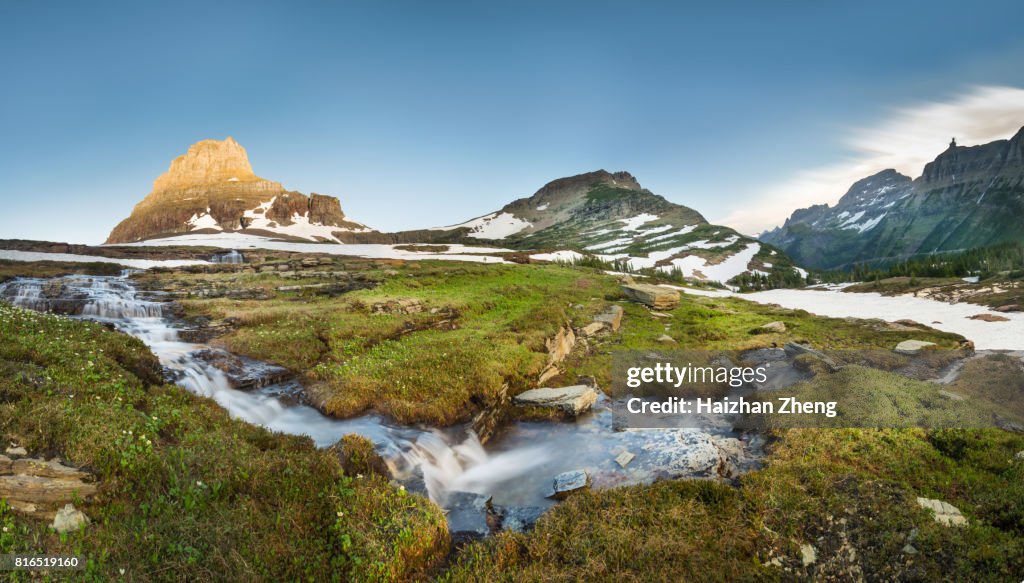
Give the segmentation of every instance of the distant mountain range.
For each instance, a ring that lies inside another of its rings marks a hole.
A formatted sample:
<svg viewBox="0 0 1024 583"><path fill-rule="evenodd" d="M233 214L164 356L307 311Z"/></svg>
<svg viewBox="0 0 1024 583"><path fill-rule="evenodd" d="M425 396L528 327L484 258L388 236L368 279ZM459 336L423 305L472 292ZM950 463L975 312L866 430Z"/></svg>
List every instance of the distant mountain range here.
<svg viewBox="0 0 1024 583"><path fill-rule="evenodd" d="M781 248L801 265L824 269L845 268L857 263L879 264L939 252L957 251L1011 241L1024 241L1024 131L1023 127L1013 138L971 147L961 147L953 143L924 168L922 175L914 180L893 170L886 170L856 182L835 206L818 205L795 211L783 226L761 234L761 240Z"/></svg>
<svg viewBox="0 0 1024 583"><path fill-rule="evenodd" d="M318 194L306 195L286 190L281 184L255 176L244 149L230 137L225 140L205 140L191 146L186 154L173 161L169 170L155 181L152 192L109 234L108 245L190 234L243 233L288 240L334 243L431 244L487 244L536 253L537 258L566 259L588 254L608 261L621 260L636 268L675 270L689 277L725 282L740 274L799 280L804 275L785 254L729 228L709 224L698 211L671 202L641 187L637 180L627 172L597 171L551 181L531 196L513 201L495 212L450 226L391 233L378 232L345 216L336 198Z"/></svg>

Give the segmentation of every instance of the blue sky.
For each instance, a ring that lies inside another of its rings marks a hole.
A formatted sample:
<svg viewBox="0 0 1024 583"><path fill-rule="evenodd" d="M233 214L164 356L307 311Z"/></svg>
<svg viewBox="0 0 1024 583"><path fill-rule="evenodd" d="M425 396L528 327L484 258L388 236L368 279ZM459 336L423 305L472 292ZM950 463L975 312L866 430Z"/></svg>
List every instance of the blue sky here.
<svg viewBox="0 0 1024 583"><path fill-rule="evenodd" d="M600 168L631 171L651 190L749 232L766 227L800 204L835 200L845 189L846 175L792 189L809 170L849 167L892 144L863 143L872 130L904 126L908 118L923 127L955 117L965 129L985 125L975 139L1012 134L1023 122L1024 54L1024 4L1018 1L966 4L953 2L726 2L690 7L675 3L574 1L502 2L0 2L0 197L0 236L98 243L147 191L175 156L199 139L233 136L247 148L256 173L296 190L337 195L348 215L383 231L450 224L494 210L514 198L528 196L550 179ZM995 107L981 107L981 120L947 113L979 98Z"/></svg>

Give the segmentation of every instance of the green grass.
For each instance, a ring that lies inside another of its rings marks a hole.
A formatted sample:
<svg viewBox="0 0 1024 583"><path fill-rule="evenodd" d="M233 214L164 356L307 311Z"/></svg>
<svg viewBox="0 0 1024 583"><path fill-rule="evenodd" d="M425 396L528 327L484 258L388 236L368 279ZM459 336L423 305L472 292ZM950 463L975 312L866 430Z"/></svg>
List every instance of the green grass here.
<svg viewBox="0 0 1024 583"><path fill-rule="evenodd" d="M0 553L77 554L89 560L83 578L98 581L127 580L389 580L413 577L428 569L447 553L447 531L441 512L424 498L407 494L377 474L345 475L336 451L316 449L309 438L280 435L230 418L217 404L160 382L158 362L140 341L93 324L0 306L0 428L4 442L24 445L30 453L56 456L95 472L100 490L94 501L77 503L94 521L84 531L58 536L43 523L16 515L0 503L0 520L7 530L0 539Z"/></svg>

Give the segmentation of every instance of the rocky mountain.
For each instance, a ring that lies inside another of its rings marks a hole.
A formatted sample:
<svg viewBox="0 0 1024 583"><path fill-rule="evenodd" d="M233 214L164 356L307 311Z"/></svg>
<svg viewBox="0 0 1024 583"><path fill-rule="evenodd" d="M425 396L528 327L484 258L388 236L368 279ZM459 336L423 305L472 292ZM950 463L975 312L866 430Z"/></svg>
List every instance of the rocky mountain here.
<svg viewBox="0 0 1024 583"><path fill-rule="evenodd" d="M175 159L167 172L157 178L149 195L136 205L131 214L114 228L107 239L107 244L124 243L191 233L239 232L302 240L338 242L337 233L369 231L366 226L346 218L336 198L314 193L309 195L287 190L279 183L256 176L250 164L245 149L229 136L226 140L204 140L192 145L185 154Z"/></svg>
<svg viewBox="0 0 1024 583"><path fill-rule="evenodd" d="M349 233L342 236L344 241L390 243L480 243L533 252L534 259L570 259L590 255L609 261L626 261L634 269L651 268L667 271L677 270L687 277L725 282L740 274L761 275L775 279L799 280L804 272L794 267L791 260L777 250L726 227L710 224L698 211L668 201L646 189L630 173L599 170L551 181L531 196L513 201L495 212L451 226L397 233Z"/></svg>
<svg viewBox="0 0 1024 583"><path fill-rule="evenodd" d="M925 167L921 176L913 180L892 170L886 170L855 183L835 206L818 205L798 210L780 227L762 234L761 240L780 247L802 265L826 269L847 267L855 263L881 263L939 252L955 251L1024 239L1024 132L1024 127L1012 138L972 147L959 146L954 142Z"/></svg>

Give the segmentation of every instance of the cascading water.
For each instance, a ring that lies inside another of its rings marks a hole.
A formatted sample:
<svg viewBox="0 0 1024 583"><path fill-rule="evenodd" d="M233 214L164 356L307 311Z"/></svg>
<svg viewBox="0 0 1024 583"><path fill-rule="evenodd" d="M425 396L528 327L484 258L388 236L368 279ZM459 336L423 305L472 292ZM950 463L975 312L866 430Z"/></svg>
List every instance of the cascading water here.
<svg viewBox="0 0 1024 583"><path fill-rule="evenodd" d="M351 432L370 438L387 462L395 478L411 485L421 484L432 500L445 508L460 491L491 497L495 505L541 509L550 506L552 477L564 471L586 469L594 479L595 488L646 482L659 479L713 474L721 454L705 432L689 429L614 430L611 413L602 398L593 412L580 417L575 423L547 422L514 422L485 450L475 435L465 428L442 431L392 425L374 414L343 420L326 417L314 408L278 398L302 390L296 382L270 384L247 392L233 388L227 375L199 355L217 350L205 345L182 341L163 311L164 303L142 298L125 274L120 277L71 276L46 280L22 278L0 285L0 298L17 306L40 311L51 311L112 323L117 329L142 339L172 375L176 383L195 394L215 400L234 417L284 433L310 436L319 447L327 447ZM628 468L616 466L615 457L624 450L638 455ZM249 361L252 368L270 366Z"/></svg>
<svg viewBox="0 0 1024 583"><path fill-rule="evenodd" d="M244 258L243 254L236 250L232 250L225 253L220 253L213 255L210 259L211 263L224 264L240 264L244 263Z"/></svg>

